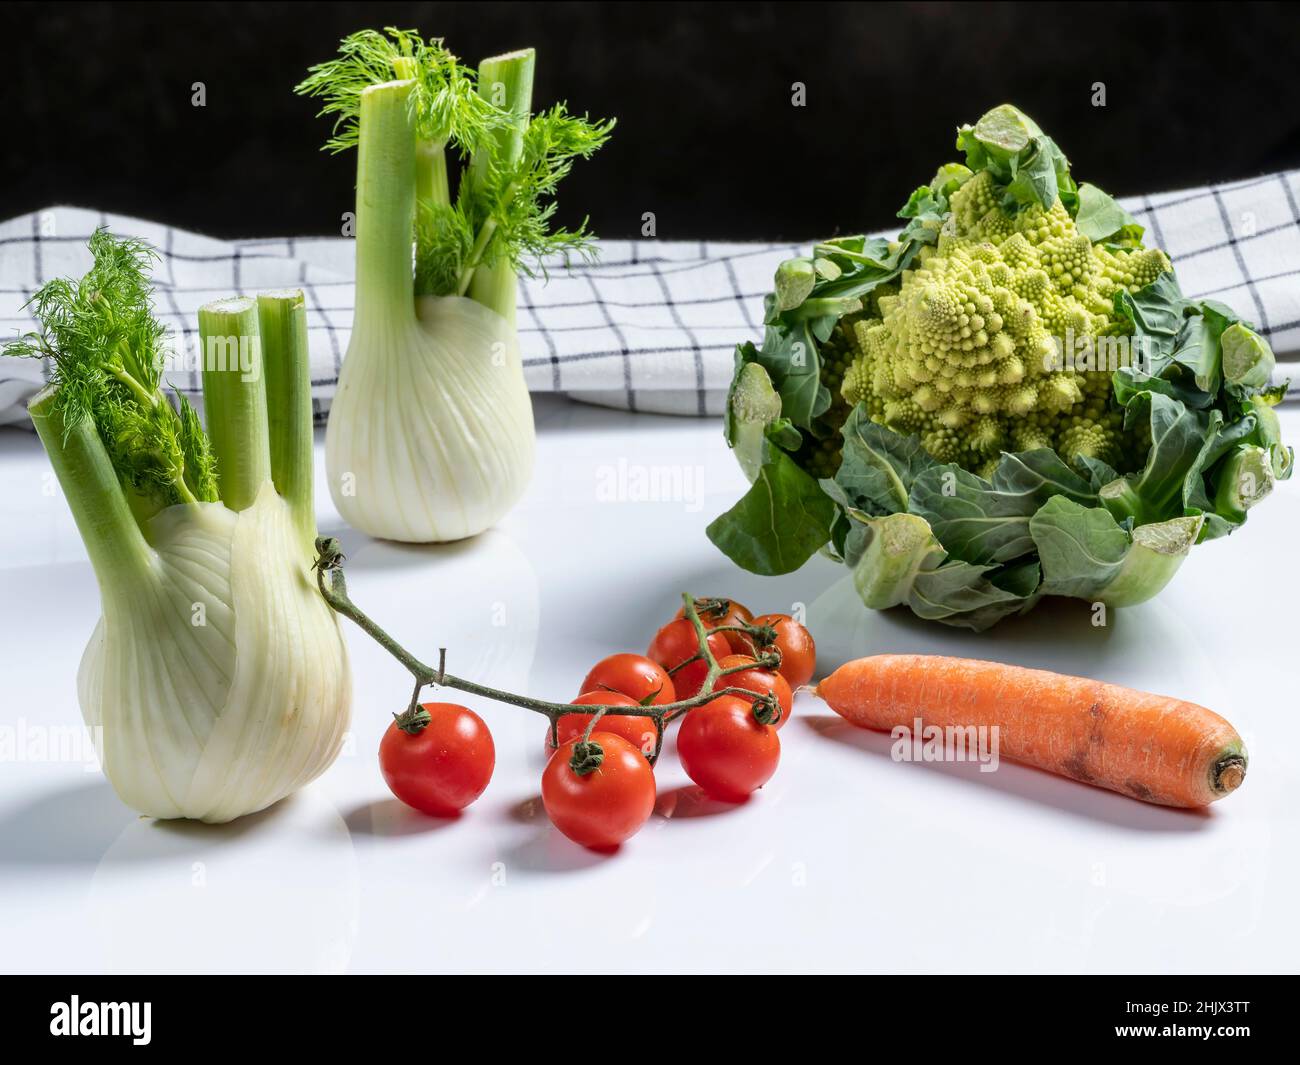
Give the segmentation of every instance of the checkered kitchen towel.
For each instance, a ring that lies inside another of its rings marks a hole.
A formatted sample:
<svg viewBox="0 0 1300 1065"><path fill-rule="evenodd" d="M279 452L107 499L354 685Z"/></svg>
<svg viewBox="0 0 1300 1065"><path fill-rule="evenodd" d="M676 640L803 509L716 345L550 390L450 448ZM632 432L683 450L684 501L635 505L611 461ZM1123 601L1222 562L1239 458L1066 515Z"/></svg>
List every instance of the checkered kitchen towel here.
<svg viewBox="0 0 1300 1065"><path fill-rule="evenodd" d="M522 281L518 324L527 379L531 390L563 393L586 401L632 410L699 415L720 413L737 342L761 336L762 299L780 260L807 250L805 246L707 242L603 241L598 263L553 272L549 281ZM327 410L352 323L353 242L343 238L299 238L220 241L140 220L69 207L59 207L0 223L0 336L33 327L22 305L43 282L57 275L80 275L89 267L86 239L99 224L152 242L161 254L156 271L158 313L188 351L193 348L197 306L216 298L276 288L302 287L307 297L314 393L318 411ZM1279 356L1278 380L1300 376L1300 170L1206 188L1125 199L1124 204L1148 230L1148 240L1171 254L1185 295L1222 300L1259 325ZM42 384L45 368L34 360L0 359L0 424L26 423L25 402ZM178 360L168 382L191 396L200 391L193 360Z"/></svg>

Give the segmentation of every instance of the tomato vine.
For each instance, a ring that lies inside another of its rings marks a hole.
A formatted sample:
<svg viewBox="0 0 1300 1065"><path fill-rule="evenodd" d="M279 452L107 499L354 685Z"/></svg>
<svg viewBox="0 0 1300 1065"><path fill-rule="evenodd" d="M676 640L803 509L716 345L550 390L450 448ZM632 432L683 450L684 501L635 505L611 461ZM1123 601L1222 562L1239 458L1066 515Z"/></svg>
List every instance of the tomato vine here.
<svg viewBox="0 0 1300 1065"><path fill-rule="evenodd" d="M702 660L708 667L700 691L692 697L658 705L588 704L581 711L592 715L570 760L570 767L580 776L598 769L604 757L603 748L592 737L604 715L648 717L655 725L656 739L653 751L645 756L653 766L660 754L667 724L724 695L749 699L753 716L761 725L776 724L783 711L775 695L738 687L713 687L720 679L756 667L776 669L781 663L781 652L770 646L777 636L772 625L741 623L706 628L693 596L683 593L683 616L690 621L698 641L699 651L673 669ZM427 686L450 688L539 713L548 718L552 746L558 746L558 721L562 716L576 712L573 703L558 703L498 689L446 672L446 648L439 648L438 667L429 666L407 650L354 603L348 593L343 570L344 556L337 538L323 537L316 539L317 558L314 564L320 591L331 608L354 623L392 655L413 677L414 687L408 709L397 717L402 728L420 727L420 695ZM756 661L724 667L707 642L710 633L740 633L752 639L757 647L768 648L755 654ZM706 612L711 609L708 600L699 604Z"/></svg>

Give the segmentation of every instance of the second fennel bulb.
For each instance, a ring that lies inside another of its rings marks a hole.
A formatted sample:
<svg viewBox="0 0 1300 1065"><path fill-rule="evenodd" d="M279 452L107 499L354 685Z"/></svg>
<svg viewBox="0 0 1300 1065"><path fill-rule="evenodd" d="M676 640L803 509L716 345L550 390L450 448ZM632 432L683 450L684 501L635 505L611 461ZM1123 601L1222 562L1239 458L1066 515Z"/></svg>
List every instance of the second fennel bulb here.
<svg viewBox="0 0 1300 1065"><path fill-rule="evenodd" d="M357 149L355 318L327 428L327 480L338 511L350 524L376 537L409 542L440 542L470 537L494 525L523 494L533 470L534 426L515 327L517 273L545 272L546 257L595 254L585 223L573 230L553 225L554 192L576 158L587 158L607 140L613 124L570 114L561 103L538 115L530 113L535 54L529 49L485 59L475 75L436 39L426 41L412 30L357 33L344 40L338 58L315 66L298 91L325 99L323 113L337 116L330 150ZM447 149L469 158L452 197Z"/></svg>
<svg viewBox="0 0 1300 1065"><path fill-rule="evenodd" d="M355 328L342 369L326 432L326 452L332 496L344 521L377 537L408 542L452 541L474 535L496 524L522 494L530 481L534 457L533 415L514 328L499 313L461 295L416 299L414 314L385 319L363 333Z"/></svg>

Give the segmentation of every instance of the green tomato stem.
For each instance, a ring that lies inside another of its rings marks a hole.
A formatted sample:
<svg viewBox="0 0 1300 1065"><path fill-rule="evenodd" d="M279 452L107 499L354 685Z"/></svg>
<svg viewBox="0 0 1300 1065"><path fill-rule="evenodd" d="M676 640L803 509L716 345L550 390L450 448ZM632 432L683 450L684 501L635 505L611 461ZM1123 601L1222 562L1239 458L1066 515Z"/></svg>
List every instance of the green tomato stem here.
<svg viewBox="0 0 1300 1065"><path fill-rule="evenodd" d="M583 742L589 744L595 721L606 715L645 717L653 720L656 730L656 747L647 759L654 765L661 751L666 724L721 696L732 695L750 699L758 719L767 723L777 719L770 711L773 701L770 696L735 687L713 688L718 678L753 666L749 664L723 669L707 646L707 634L689 595L683 595L686 616L692 622L701 646L700 656L710 663L700 692L690 698L656 706L601 704L579 705L547 701L496 689L446 672L445 649L440 650L439 665L435 668L425 664L404 648L353 602L348 594L342 567L344 559L336 539L322 536L316 540L316 568L318 585L323 596L332 609L351 620L403 665L413 676L415 683L409 710L417 706L421 690L428 685L452 688L488 699L516 706L542 714L548 718L553 746L558 737L557 724L560 717L573 713L592 714L592 720L584 731Z"/></svg>

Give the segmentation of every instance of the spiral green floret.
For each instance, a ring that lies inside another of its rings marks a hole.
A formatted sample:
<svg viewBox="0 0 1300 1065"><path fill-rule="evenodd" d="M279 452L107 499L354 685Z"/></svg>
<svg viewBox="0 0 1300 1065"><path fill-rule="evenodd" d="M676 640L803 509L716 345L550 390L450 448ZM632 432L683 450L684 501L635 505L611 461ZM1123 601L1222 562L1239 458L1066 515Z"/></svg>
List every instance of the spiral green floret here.
<svg viewBox="0 0 1300 1065"><path fill-rule="evenodd" d="M1114 295L1121 290L1136 292L1171 267L1163 251L1142 248L1110 250L1083 235L1059 199L1047 210L1036 204L1008 213L989 172L983 170L950 195L951 218L934 245L922 248L914 268L903 273L896 293L876 299L876 314L861 315L849 328L836 332L852 345L852 360L842 373L841 394L849 406L864 402L871 419L899 432L916 433L932 456L977 471L987 469L1003 450L1051 447L1068 460L1084 455L1117 465L1126 452L1121 414L1108 399L1113 365L1098 365L1096 354L1123 351L1118 345L1095 345L1098 338L1120 336L1125 329L1113 316Z"/></svg>

